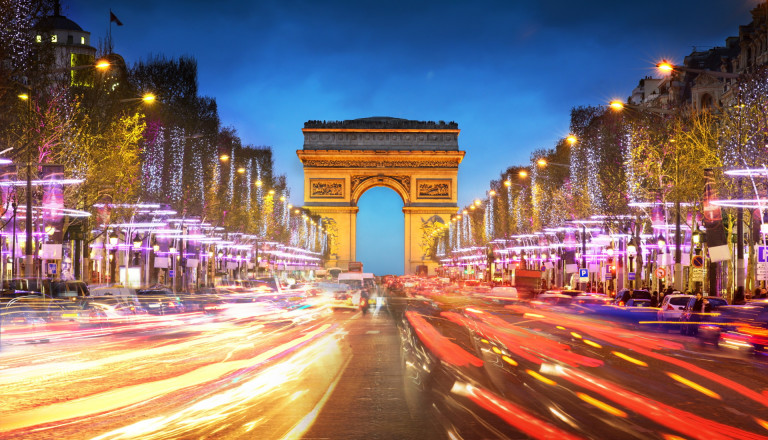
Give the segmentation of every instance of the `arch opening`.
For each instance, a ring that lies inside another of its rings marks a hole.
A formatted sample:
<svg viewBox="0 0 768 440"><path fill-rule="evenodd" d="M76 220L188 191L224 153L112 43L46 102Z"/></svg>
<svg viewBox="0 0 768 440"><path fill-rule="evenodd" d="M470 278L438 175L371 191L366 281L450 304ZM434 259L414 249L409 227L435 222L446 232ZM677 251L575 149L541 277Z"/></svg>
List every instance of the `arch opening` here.
<svg viewBox="0 0 768 440"><path fill-rule="evenodd" d="M379 175L377 176L369 176L356 185L351 195L352 206L356 206L361 197L368 191L374 188L385 187L390 189L398 195L402 202L403 206L409 206L409 198L408 189L404 186L403 182L395 178L388 176Z"/></svg>
<svg viewBox="0 0 768 440"><path fill-rule="evenodd" d="M404 205L402 197L397 191L385 185L369 187L358 196L358 206L356 238L356 252L357 260L363 262L364 272L372 272L378 275L391 274L402 275L404 270L404 245L405 229L402 209Z"/></svg>

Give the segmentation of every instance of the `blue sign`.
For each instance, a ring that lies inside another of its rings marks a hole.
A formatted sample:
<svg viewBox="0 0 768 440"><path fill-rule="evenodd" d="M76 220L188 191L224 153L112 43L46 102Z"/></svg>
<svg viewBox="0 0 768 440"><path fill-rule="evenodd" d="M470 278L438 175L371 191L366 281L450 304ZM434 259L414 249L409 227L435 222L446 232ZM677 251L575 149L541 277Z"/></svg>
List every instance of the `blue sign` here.
<svg viewBox="0 0 768 440"><path fill-rule="evenodd" d="M768 246L758 246L757 258L759 263L768 263Z"/></svg>
<svg viewBox="0 0 768 440"><path fill-rule="evenodd" d="M579 277L582 278L588 278L589 276L589 274L588 269L584 268L580 268L582 269L579 269Z"/></svg>
<svg viewBox="0 0 768 440"><path fill-rule="evenodd" d="M172 270L169 270L169 277L173 278L174 276L174 270L170 269Z"/></svg>
<svg viewBox="0 0 768 440"><path fill-rule="evenodd" d="M57 273L57 264L55 263L48 263L48 273L54 275Z"/></svg>
<svg viewBox="0 0 768 440"><path fill-rule="evenodd" d="M628 275L628 280L634 280L636 279L636 275L635 272L629 272Z"/></svg>

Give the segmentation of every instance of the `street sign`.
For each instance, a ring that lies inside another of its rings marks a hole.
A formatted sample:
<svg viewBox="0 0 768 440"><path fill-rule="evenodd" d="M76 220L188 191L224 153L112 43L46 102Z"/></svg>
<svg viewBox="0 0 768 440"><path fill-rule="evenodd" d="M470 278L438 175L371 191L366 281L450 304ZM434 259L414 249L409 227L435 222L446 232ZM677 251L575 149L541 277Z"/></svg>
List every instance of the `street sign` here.
<svg viewBox="0 0 768 440"><path fill-rule="evenodd" d="M757 259L758 263L768 263L768 246L758 246L757 253Z"/></svg>
<svg viewBox="0 0 768 440"><path fill-rule="evenodd" d="M704 272L703 268L699 268L693 267L690 271L690 277L693 282L703 282L704 278Z"/></svg>
<svg viewBox="0 0 768 440"><path fill-rule="evenodd" d="M176 272L172 269L168 271L169 273L169 277L172 278L174 277L174 272Z"/></svg>
<svg viewBox="0 0 768 440"><path fill-rule="evenodd" d="M702 256L700 255L696 255L691 258L691 266L695 268L702 268L704 265L704 260Z"/></svg>
<svg viewBox="0 0 768 440"><path fill-rule="evenodd" d="M764 262L758 262L756 266L757 266L756 271L756 279L760 281L768 280L768 263Z"/></svg>
<svg viewBox="0 0 768 440"><path fill-rule="evenodd" d="M588 282L589 280L589 273L588 269L584 268L580 268L582 269L579 269L579 276L580 282Z"/></svg>
<svg viewBox="0 0 768 440"><path fill-rule="evenodd" d="M57 263L48 263L48 273L52 275L55 275L57 271Z"/></svg>
<svg viewBox="0 0 768 440"><path fill-rule="evenodd" d="M658 279L662 279L666 278L666 270L662 267L656 269L655 274Z"/></svg>
<svg viewBox="0 0 768 440"><path fill-rule="evenodd" d="M636 273L634 272L628 272L628 280L634 281L636 278Z"/></svg>
<svg viewBox="0 0 768 440"><path fill-rule="evenodd" d="M613 278L610 265L606 265L608 266L605 266L604 276L604 280L612 280Z"/></svg>

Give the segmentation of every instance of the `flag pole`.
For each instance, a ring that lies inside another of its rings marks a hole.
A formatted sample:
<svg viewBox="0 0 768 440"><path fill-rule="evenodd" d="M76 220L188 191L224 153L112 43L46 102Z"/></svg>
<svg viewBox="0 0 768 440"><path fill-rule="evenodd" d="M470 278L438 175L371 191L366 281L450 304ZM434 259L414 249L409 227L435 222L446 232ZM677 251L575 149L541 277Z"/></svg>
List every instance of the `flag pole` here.
<svg viewBox="0 0 768 440"><path fill-rule="evenodd" d="M113 50L112 45L112 19L113 13L110 7L110 9L109 30L107 40L108 40L107 45L108 50L110 54L111 54Z"/></svg>

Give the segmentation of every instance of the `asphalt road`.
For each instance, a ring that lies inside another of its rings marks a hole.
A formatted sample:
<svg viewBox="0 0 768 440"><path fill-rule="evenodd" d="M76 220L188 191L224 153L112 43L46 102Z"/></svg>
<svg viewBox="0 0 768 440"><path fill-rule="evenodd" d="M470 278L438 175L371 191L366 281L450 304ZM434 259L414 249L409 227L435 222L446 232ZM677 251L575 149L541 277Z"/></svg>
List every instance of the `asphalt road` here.
<svg viewBox="0 0 768 440"><path fill-rule="evenodd" d="M359 313L337 312L338 318L346 320L345 327L348 333L345 342L349 344L352 355L339 383L310 430L304 435L303 439L414 439L423 440L442 439L429 418L419 419L411 417L405 401L398 328L386 308L363 316Z"/></svg>

